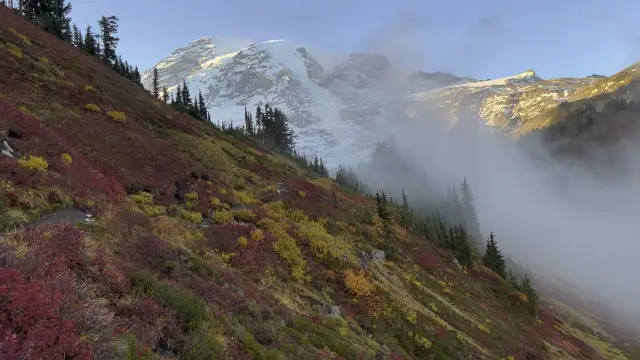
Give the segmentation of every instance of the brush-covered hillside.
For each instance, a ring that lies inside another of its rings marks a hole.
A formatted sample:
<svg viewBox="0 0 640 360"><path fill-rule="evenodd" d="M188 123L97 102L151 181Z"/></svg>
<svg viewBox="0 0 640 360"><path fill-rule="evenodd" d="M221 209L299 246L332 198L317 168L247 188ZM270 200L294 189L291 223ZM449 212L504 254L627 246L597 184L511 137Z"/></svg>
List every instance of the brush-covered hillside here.
<svg viewBox="0 0 640 360"><path fill-rule="evenodd" d="M627 346L600 323L555 302L552 309L544 299L534 308L534 299L478 262L458 268L451 252L436 246L458 237L426 236L394 206L344 190L331 179L320 177L293 160L176 111L94 57L46 33L0 6L0 131L4 137L0 159L0 353L0 359L186 359L632 359ZM90 221L59 222L46 215L70 208L92 215Z"/></svg>

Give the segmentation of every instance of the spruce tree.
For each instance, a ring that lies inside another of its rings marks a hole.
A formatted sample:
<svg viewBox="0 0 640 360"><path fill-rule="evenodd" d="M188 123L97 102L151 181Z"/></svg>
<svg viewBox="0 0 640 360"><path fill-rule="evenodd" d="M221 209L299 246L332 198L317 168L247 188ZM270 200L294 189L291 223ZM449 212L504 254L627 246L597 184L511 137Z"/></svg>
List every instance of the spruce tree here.
<svg viewBox="0 0 640 360"><path fill-rule="evenodd" d="M198 104L200 119L203 120L207 120L207 110L204 98L201 91L199 91L198 98Z"/></svg>
<svg viewBox="0 0 640 360"><path fill-rule="evenodd" d="M525 274L520 285L520 291L527 296L527 307L530 313L534 315L536 314L538 310L539 300L539 296L532 283L530 278L529 278L528 274Z"/></svg>
<svg viewBox="0 0 640 360"><path fill-rule="evenodd" d="M83 39L81 32L75 23L74 22L72 29L73 35L72 44L78 48L82 49L84 44Z"/></svg>
<svg viewBox="0 0 640 360"><path fill-rule="evenodd" d="M87 25L87 27L85 31L84 43L84 47L85 51L91 55L97 55L99 52L97 46L96 39L95 41L95 36L92 31L91 25Z"/></svg>
<svg viewBox="0 0 640 360"><path fill-rule="evenodd" d="M401 224L405 227L409 227L411 224L411 214L409 206L407 197L404 191L404 189L403 188L401 192L402 198L402 208L400 214L400 220Z"/></svg>
<svg viewBox="0 0 640 360"><path fill-rule="evenodd" d="M493 232L491 232L488 240L487 240L485 253L483 257L483 264L487 267L492 270L502 278L506 278L506 264L503 256L497 245L497 243L495 240L495 236Z"/></svg>
<svg viewBox="0 0 640 360"><path fill-rule="evenodd" d="M158 71L156 67L154 67L153 70L152 89L152 94L156 99L159 98L159 88L158 75Z"/></svg>
<svg viewBox="0 0 640 360"><path fill-rule="evenodd" d="M176 91L176 101L175 99L176 104L181 105L185 104L184 103L182 99L182 91L180 85L178 85Z"/></svg>
<svg viewBox="0 0 640 360"><path fill-rule="evenodd" d="M471 266L473 263L473 253L466 230L462 224L459 224L454 230L452 244L454 255L458 260L461 265L466 266Z"/></svg>
<svg viewBox="0 0 640 360"><path fill-rule="evenodd" d="M251 136L250 137L254 136L254 129L253 122L251 116L251 115L247 110L245 106L245 128L247 136Z"/></svg>
<svg viewBox="0 0 640 360"><path fill-rule="evenodd" d="M169 96L168 91L166 86L163 86L162 91L162 99L164 103L168 103L169 101Z"/></svg>
<svg viewBox="0 0 640 360"><path fill-rule="evenodd" d="M183 80L182 95L182 97L183 105L188 108L192 105L192 102L190 92L185 80Z"/></svg>
<svg viewBox="0 0 640 360"><path fill-rule="evenodd" d="M104 61L110 64L114 63L116 59L116 50L119 38L114 35L118 33L118 17L112 15L108 17L104 16L99 20L100 36L102 40L102 52Z"/></svg>
<svg viewBox="0 0 640 360"><path fill-rule="evenodd" d="M461 198L462 220L463 223L466 228L469 229L470 234L477 242L481 237L479 224L473 196L470 185L468 183L466 177L465 178L461 185Z"/></svg>

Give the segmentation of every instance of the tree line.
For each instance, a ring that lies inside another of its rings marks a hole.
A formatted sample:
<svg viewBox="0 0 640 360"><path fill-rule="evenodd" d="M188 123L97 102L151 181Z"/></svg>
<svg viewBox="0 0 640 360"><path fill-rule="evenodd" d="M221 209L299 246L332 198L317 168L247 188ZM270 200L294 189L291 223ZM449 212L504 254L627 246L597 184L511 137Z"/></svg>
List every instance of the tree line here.
<svg viewBox="0 0 640 360"><path fill-rule="evenodd" d="M376 213L383 222L383 226L388 241L392 241L391 236L392 223L396 220L404 227L416 234L433 241L440 247L450 251L462 267L471 267L477 264L481 264L490 269L527 297L526 308L533 314L537 313L539 297L533 285L529 274L525 272L517 278L507 266L505 258L498 246L495 235L492 231L487 239L483 244L476 212L471 186L465 177L461 183L459 193L454 186L449 189L443 202L433 211L421 211L422 206L412 207L403 188L401 192L401 200L398 201L387 195L386 191L380 190L373 195L368 185L362 181L353 169L342 166L337 171L335 179L341 188L361 194L370 198L376 197ZM393 251L393 247L388 244L384 244L383 249Z"/></svg>
<svg viewBox="0 0 640 360"><path fill-rule="evenodd" d="M97 25L98 31L95 33L91 25L87 24L84 34L71 19L69 15L72 9L72 4L65 0L18 0L14 8L14 12L49 33L85 52L98 58L117 72L142 87L140 70L126 61L116 53L117 46L120 39L116 36L118 32L118 17L114 15L102 16L98 21ZM8 4L6 0L1 0L0 4L7 6L13 5L13 1Z"/></svg>

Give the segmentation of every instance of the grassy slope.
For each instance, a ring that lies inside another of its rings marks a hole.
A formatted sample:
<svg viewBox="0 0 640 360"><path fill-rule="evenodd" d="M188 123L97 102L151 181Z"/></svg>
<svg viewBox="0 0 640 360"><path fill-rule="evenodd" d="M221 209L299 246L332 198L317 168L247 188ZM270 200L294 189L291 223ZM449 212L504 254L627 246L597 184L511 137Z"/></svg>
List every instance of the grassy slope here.
<svg viewBox="0 0 640 360"><path fill-rule="evenodd" d="M342 191L330 180L314 178L287 160L258 147L229 137L168 108L99 62L44 33L0 7L0 130L9 135L11 144L21 152L45 158L49 165L46 172L31 172L9 157L0 157L0 226L15 225L72 202L91 208L97 215L96 224L79 229L66 225L24 230L2 238L0 245L0 277L8 287L0 287L0 323L16 335L0 333L0 351L19 353L22 341L43 354L41 358L60 358L63 353L74 358L111 358L256 359L373 358L383 344L389 349L387 359L421 359L503 358L528 359L596 359L602 340L594 329L578 328L547 308L537 320L527 315L511 288L482 267L461 272L450 266L451 258L424 239L413 237L397 225L394 229L394 246L399 254L391 261L373 263L368 273L360 272L358 250L382 246L382 227L370 201ZM214 211L213 225L205 229L196 227L200 214L206 215ZM124 111L126 122L112 120L107 111ZM341 316L329 316L330 304L338 307ZM87 111L86 104L96 104L100 111ZM63 152L72 155L71 164L62 160ZM153 194L152 200L139 193L142 189ZM335 189L339 207L335 206L331 193ZM244 204L249 210L232 210Z"/></svg>

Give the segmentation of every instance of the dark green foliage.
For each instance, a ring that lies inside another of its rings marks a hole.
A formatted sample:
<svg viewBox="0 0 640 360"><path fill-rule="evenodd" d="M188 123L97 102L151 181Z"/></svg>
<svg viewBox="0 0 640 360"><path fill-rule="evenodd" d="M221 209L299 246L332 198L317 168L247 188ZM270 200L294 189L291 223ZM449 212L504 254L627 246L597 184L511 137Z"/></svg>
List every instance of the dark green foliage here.
<svg viewBox="0 0 640 360"><path fill-rule="evenodd" d="M190 91L186 83L186 80L183 80L182 94L181 95L182 103L187 109L191 106L193 105L192 102L191 98Z"/></svg>
<svg viewBox="0 0 640 360"><path fill-rule="evenodd" d="M391 221L392 214L391 211L388 199L384 191L380 194L378 191L376 194L376 203L378 215L383 221L387 222Z"/></svg>
<svg viewBox="0 0 640 360"><path fill-rule="evenodd" d="M292 158L300 167L305 167L311 170L316 174L322 177L329 177L329 172L323 162L323 161L320 157L319 162L316 155L316 161L313 162L308 160L304 155L298 154L294 147L289 157Z"/></svg>
<svg viewBox="0 0 640 360"><path fill-rule="evenodd" d="M483 264L487 267L492 270L501 277L507 279L505 259L499 249L495 240L495 236L493 232L491 232L489 238L486 243L486 248L485 253L483 257Z"/></svg>
<svg viewBox="0 0 640 360"><path fill-rule="evenodd" d="M461 211L462 223L466 229L468 229L470 235L472 240L479 241L481 238L480 228L474 201L474 198L472 193L471 188L465 177L461 185Z"/></svg>
<svg viewBox="0 0 640 360"><path fill-rule="evenodd" d="M97 55L99 54L99 50L97 41L95 35L92 31L91 25L87 25L84 36L84 50L91 55Z"/></svg>
<svg viewBox="0 0 640 360"><path fill-rule="evenodd" d="M355 172L350 168L345 168L344 166L340 166L337 171L335 180L342 188L356 193L363 194L367 195L371 193L365 183L359 179Z"/></svg>
<svg viewBox="0 0 640 360"><path fill-rule="evenodd" d="M169 102L169 94L166 86L165 85L162 89L162 98L163 102L168 104Z"/></svg>
<svg viewBox="0 0 640 360"><path fill-rule="evenodd" d="M118 20L119 20L117 16L112 15L110 16L102 16L98 23L100 31L100 37L102 41L102 59L107 63L111 65L115 62L117 57L116 52L117 45L120 39L114 35L118 33Z"/></svg>
<svg viewBox="0 0 640 360"><path fill-rule="evenodd" d="M158 98L159 96L159 90L158 75L158 71L156 67L154 67L152 77L153 75L152 84L152 95L155 97L153 98Z"/></svg>
<svg viewBox="0 0 640 360"><path fill-rule="evenodd" d="M69 41L72 37L70 24L71 20L68 16L72 9L72 5L64 0L21 0L20 5L22 12L21 14L24 18L42 28L43 30L52 34L63 40Z"/></svg>
<svg viewBox="0 0 640 360"><path fill-rule="evenodd" d="M185 323L185 330L192 331L198 330L203 324L209 320L209 314L207 306L201 298L192 295L176 287L160 281L151 273L146 271L140 271L130 275L132 286L137 295L143 295L148 296L154 299L160 304L177 313Z"/></svg>
<svg viewBox="0 0 640 360"><path fill-rule="evenodd" d="M528 299L527 308L531 314L535 315L538 310L539 300L539 296L532 283L527 273L521 280L519 290L526 295Z"/></svg>

